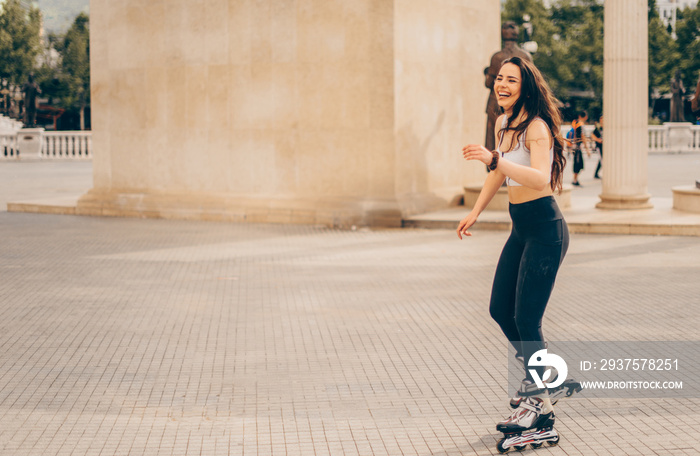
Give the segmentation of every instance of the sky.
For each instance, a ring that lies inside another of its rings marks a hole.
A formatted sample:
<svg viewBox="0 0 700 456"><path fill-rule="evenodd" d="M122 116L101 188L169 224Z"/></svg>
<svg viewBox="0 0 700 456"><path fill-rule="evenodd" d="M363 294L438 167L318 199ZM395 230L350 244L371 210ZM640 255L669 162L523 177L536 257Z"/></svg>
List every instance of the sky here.
<svg viewBox="0 0 700 456"><path fill-rule="evenodd" d="M42 13L44 21L44 28L46 32L63 33L68 29L77 15L81 12L89 13L89 0L33 0L33 3L38 5Z"/></svg>

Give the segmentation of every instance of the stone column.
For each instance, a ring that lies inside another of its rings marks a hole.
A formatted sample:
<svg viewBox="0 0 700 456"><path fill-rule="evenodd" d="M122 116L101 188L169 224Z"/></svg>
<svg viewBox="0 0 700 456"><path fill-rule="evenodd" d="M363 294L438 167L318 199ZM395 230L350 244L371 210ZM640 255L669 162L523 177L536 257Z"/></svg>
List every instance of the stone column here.
<svg viewBox="0 0 700 456"><path fill-rule="evenodd" d="M597 207L603 209L632 209L651 208L647 187L648 171L647 167L648 131L647 106L648 68L648 25L646 0L606 0L605 5L604 56L604 82L605 152L603 162L603 187Z"/></svg>

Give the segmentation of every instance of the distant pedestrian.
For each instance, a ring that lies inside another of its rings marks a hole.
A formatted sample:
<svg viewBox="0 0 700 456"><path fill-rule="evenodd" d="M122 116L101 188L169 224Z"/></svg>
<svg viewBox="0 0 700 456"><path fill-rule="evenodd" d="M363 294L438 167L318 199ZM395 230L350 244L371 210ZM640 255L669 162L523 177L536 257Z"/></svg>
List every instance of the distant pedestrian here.
<svg viewBox="0 0 700 456"><path fill-rule="evenodd" d="M599 173L601 169L602 165L603 151L603 116L601 115L592 134L592 138L595 143L596 148L599 154L599 161L596 169L594 174L594 178L600 179Z"/></svg>
<svg viewBox="0 0 700 456"><path fill-rule="evenodd" d="M583 131L583 127L588 118L588 115L586 111L580 111L577 118L573 123L574 136L573 139L573 180L572 184L575 186L581 186L578 177L579 174L584 168L583 149L585 149L589 158L591 154L586 143Z"/></svg>

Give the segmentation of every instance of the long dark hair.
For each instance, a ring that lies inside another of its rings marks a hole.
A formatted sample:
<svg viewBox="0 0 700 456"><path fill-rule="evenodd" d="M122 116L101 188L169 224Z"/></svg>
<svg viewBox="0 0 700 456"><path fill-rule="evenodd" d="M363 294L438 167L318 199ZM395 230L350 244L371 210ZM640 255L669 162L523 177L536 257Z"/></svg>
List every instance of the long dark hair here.
<svg viewBox="0 0 700 456"><path fill-rule="evenodd" d="M561 116L556 104L558 103L546 81L539 70L529 61L516 56L503 61L503 65L510 63L519 67L521 72L521 89L520 96L513 107L512 114L507 120L506 126L499 133L499 145L502 141L506 131L514 131L509 150L516 144L532 122L538 117L546 123L552 135L554 153L551 169L550 184L552 191L558 190L560 193L562 188L563 172L566 162L563 152L563 146L564 142L560 132ZM512 126L513 121L518 118L522 109L525 113L525 119L516 126Z"/></svg>

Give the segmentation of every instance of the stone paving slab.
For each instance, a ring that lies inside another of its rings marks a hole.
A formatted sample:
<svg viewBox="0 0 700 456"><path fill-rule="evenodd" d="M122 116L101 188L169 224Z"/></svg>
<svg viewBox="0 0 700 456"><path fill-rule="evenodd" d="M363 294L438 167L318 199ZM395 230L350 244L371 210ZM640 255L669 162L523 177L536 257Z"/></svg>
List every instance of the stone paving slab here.
<svg viewBox="0 0 700 456"><path fill-rule="evenodd" d="M460 242L452 230L377 230L339 231L320 227L84 217L0 212L0 347L0 455L496 455L495 423L509 413L505 388L506 343L487 309L493 270L507 233L480 231ZM543 325L550 340L697 340L700 246L695 238L574 234ZM700 399L592 400L581 396L556 406L561 443L524 454L561 455L696 455L700 450Z"/></svg>

